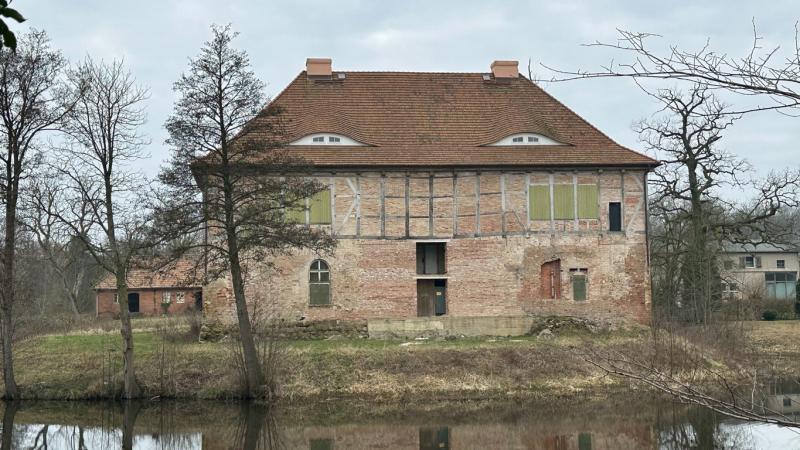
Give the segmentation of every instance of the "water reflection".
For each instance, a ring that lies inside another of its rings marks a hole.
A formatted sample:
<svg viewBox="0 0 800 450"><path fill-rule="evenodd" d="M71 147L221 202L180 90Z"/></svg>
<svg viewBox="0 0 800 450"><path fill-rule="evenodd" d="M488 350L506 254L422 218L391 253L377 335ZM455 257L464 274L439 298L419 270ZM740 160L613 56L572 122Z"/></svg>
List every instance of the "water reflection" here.
<svg viewBox="0 0 800 450"><path fill-rule="evenodd" d="M271 409L256 403L181 402L71 403L7 403L3 408L2 449L99 449L114 448L137 449L273 449L325 450L374 448L420 450L449 449L504 449L553 450L654 449L800 448L800 439L796 433L776 427L756 426L727 419L707 410L676 405L662 399L612 400L601 402L578 402L558 406L537 404L453 403L420 407L397 407L331 404L326 403L304 407ZM776 391L772 400L779 405L796 394Z"/></svg>

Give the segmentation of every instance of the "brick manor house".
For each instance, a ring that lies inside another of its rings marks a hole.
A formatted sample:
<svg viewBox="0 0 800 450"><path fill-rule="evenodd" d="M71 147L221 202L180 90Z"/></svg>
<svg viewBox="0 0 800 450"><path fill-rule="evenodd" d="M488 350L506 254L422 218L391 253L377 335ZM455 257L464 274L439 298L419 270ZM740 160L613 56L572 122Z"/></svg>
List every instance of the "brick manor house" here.
<svg viewBox="0 0 800 450"><path fill-rule="evenodd" d="M291 320L406 318L421 316L516 316L548 314L650 322L650 284L647 242L646 175L658 162L618 144L519 73L517 61L495 61L486 73L443 73L333 71L330 59L307 59L307 67L273 100L287 120L288 148L312 164L315 176L329 188L308 201L302 218L307 226L324 228L339 240L334 253L318 255L305 250L277 258L266 276L251 275L247 281L248 300L272 305L281 317ZM206 316L235 321L235 309L227 280L219 279L203 287L203 306Z"/></svg>

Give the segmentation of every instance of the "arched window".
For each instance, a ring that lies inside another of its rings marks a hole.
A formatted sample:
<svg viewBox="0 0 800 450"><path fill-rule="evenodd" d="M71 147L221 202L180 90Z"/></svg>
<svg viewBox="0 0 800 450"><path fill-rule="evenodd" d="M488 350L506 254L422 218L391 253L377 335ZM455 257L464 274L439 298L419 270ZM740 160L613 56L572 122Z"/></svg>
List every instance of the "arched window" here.
<svg viewBox="0 0 800 450"><path fill-rule="evenodd" d="M314 306L325 305L330 305L330 273L328 264L322 260L316 260L312 262L309 272L309 283L310 305Z"/></svg>

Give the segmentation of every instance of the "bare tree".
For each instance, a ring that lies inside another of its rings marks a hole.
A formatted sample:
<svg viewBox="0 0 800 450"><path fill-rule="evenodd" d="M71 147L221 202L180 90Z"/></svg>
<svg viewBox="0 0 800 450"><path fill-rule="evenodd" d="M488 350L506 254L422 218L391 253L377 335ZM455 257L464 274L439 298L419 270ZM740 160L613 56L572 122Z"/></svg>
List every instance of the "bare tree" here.
<svg viewBox="0 0 800 450"><path fill-rule="evenodd" d="M23 36L17 53L0 47L0 134L3 150L0 154L2 169L0 176L0 199L4 207L4 217L0 280L0 309L2 313L2 324L0 331L3 346L4 396L10 400L19 396L14 376L12 350L12 338L13 332L12 317L15 300L15 255L18 219L17 212L20 194L29 175L38 161L40 136L47 131L54 129L75 104L75 97L80 94L80 89L68 93L62 81L62 73L67 63L59 51L52 49L48 36L43 32L34 30Z"/></svg>
<svg viewBox="0 0 800 450"><path fill-rule="evenodd" d="M166 200L158 214L163 232L170 237L195 236L182 250L198 249L212 274L229 272L235 301L248 397L262 396L265 382L254 339L252 322L245 297L244 275L249 261L264 261L273 255L304 247L320 251L330 249L334 242L326 233L286 221L285 210L299 207L306 199L325 188L320 183L303 177L309 170L302 160L293 157L283 149L280 109L264 105L263 84L253 73L246 53L231 46L236 35L229 27L213 26L213 38L205 43L198 57L190 60L189 68L173 86L179 97L166 126L170 136L167 142L175 149L171 162L160 176L170 193L159 197Z"/></svg>
<svg viewBox="0 0 800 450"><path fill-rule="evenodd" d="M146 121L142 103L149 97L147 90L137 86L134 78L119 61L106 64L87 59L71 72L70 77L76 90L86 81L85 91L74 110L67 116L65 122L66 144L57 149L57 158L52 164L54 172L48 184L41 184L36 201L40 211L57 220L60 226L66 227L72 237L81 240L95 261L107 272L115 276L123 343L123 398L136 398L140 393L134 369L134 349L127 293L127 273L134 259L148 244L145 238L148 228L148 214L138 196L147 191L145 178L125 165L144 157L141 148L148 141L140 135L139 127Z"/></svg>
<svg viewBox="0 0 800 450"><path fill-rule="evenodd" d="M615 60L597 70L584 70L570 71L546 67L555 72L554 81L560 81L584 78L613 77L625 77L637 79L678 80L701 84L713 89L722 89L739 94L767 98L771 103L729 112L735 114L766 110L781 110L789 114L795 114L800 106L800 39L796 25L795 30L795 39L786 55L782 55L780 46L765 48L761 45L761 39L754 22L752 44L742 56L738 57L714 50L708 41L699 50L693 51L682 50L673 44L664 52L660 52L651 45L657 34L619 30L619 40L615 43L596 42L588 45L619 51L632 58L628 61Z"/></svg>
<svg viewBox="0 0 800 450"><path fill-rule="evenodd" d="M726 107L715 98L708 86L694 85L687 93L666 89L653 94L663 105L663 115L639 123L636 128L647 148L659 157L661 164L654 172L651 182L653 186L650 210L656 220L652 239L655 277L669 287L680 286L680 291L671 290L665 293L673 300L680 298L698 323L708 323L713 305L719 300L719 254L724 243L780 242L786 240L786 230L781 230L771 218L784 208L796 207L799 203L797 188L800 184L800 170L785 170L771 173L764 179L751 178L748 164L723 150L719 144L723 132L738 118L727 113ZM725 199L722 188L756 192L756 197L750 201L738 202Z"/></svg>

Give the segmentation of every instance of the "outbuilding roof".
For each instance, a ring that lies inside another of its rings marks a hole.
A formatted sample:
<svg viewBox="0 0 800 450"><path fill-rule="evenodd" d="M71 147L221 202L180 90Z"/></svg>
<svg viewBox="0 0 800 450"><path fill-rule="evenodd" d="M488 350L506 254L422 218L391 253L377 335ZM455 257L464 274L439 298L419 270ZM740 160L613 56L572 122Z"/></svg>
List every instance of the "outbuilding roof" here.
<svg viewBox="0 0 800 450"><path fill-rule="evenodd" d="M618 144L524 76L512 78L495 78L491 73L333 72L330 77L309 77L304 70L273 100L272 105L281 108L287 143L317 133L331 133L346 136L365 144L361 146L327 145L291 145L291 152L316 166L331 167L366 167L389 166L395 167L534 166L538 167L625 166L652 167L658 164L654 159ZM560 145L490 145L516 133L535 133L557 141ZM269 119L256 118L253 123L258 130L257 121Z"/></svg>
<svg viewBox="0 0 800 450"><path fill-rule="evenodd" d="M197 288L202 287L202 274L198 270L196 262L189 259L184 259L167 264L163 267L156 269L140 267L129 270L127 276L128 289L142 289L175 288ZM95 285L95 290L116 290L116 280L114 274L108 274Z"/></svg>

